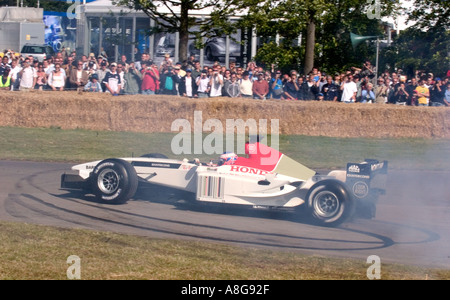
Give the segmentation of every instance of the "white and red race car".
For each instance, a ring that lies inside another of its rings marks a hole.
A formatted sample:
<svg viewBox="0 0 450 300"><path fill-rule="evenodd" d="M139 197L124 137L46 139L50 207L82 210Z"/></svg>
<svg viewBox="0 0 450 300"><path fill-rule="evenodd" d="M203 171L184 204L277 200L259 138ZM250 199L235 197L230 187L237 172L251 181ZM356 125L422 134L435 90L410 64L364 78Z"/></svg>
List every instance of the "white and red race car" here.
<svg viewBox="0 0 450 300"><path fill-rule="evenodd" d="M173 188L192 193L198 203L209 202L246 205L261 208L306 208L308 213L319 225L336 226L355 215L356 211L361 212L367 217L375 217L375 204L380 194L384 193L384 187L387 170L387 161L367 160L361 163L347 163L347 170L334 170L325 175L321 175L274 149L258 142L246 145L247 157L239 157L230 164L214 163L201 163L197 159L192 161L170 159L161 154L148 154L141 157L125 158L113 158L81 164L71 167L79 174L62 174L61 181L61 189L79 189L96 196L100 201L108 203L125 203L134 196L139 185L149 183Z"/></svg>

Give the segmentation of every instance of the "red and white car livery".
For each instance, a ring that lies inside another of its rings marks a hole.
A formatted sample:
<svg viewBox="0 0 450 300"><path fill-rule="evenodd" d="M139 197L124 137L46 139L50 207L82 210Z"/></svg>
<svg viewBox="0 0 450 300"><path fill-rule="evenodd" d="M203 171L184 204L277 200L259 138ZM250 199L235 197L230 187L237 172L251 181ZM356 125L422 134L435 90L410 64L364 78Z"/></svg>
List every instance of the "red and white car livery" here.
<svg viewBox="0 0 450 300"><path fill-rule="evenodd" d="M387 161L367 160L361 163L347 163L347 170L334 170L325 175L321 175L276 150L261 143L246 144L247 157L238 157L233 164L200 163L197 159L192 161L170 159L160 154L150 154L135 158L113 158L81 164L71 167L79 174L63 174L61 178L61 189L79 189L97 196L100 201L110 203L125 203L134 196L139 185L150 183L169 187L192 193L198 202L211 202L227 204L237 204L271 208L305 208L310 216L321 225L336 226L347 220L358 211L369 217L375 216L375 205L379 194L384 192L385 176L387 172Z"/></svg>

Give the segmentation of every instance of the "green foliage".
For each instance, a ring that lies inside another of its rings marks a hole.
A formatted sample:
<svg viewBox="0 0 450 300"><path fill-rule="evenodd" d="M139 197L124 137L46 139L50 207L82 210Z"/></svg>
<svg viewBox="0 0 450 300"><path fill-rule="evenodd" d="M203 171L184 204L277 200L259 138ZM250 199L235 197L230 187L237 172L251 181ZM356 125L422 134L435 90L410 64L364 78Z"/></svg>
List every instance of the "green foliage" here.
<svg viewBox="0 0 450 300"><path fill-rule="evenodd" d="M301 47L282 44L278 46L274 41L267 43L263 44L259 49L255 59L259 63L257 64L265 66L265 69L271 69L271 66L273 63L275 68L284 71L282 72L287 72L295 66L295 69L298 69L298 67L301 63L300 59L303 55Z"/></svg>
<svg viewBox="0 0 450 300"><path fill-rule="evenodd" d="M427 31L423 31L413 27L404 31L395 38L391 47L384 49L381 56L385 65L389 65L393 67L402 69L407 75L412 76L416 70L420 70L433 73L438 76L445 76L450 64L450 58L448 54L450 50L450 31L440 28L431 29Z"/></svg>
<svg viewBox="0 0 450 300"><path fill-rule="evenodd" d="M375 62L376 48L375 43L368 41L359 45L357 49L353 49L350 40L350 32L363 36L374 35L383 36L383 31L379 24L379 20L367 18L366 9L363 5L359 5L357 1L352 1L331 1L336 5L331 5L328 13L322 22L321 29L317 35L317 41L321 46L321 55L316 55L316 65L328 73L332 73L347 70L353 66L360 66L363 61L367 59Z"/></svg>
<svg viewBox="0 0 450 300"><path fill-rule="evenodd" d="M383 50L381 56L382 63L393 68L400 68L411 77L418 70L430 72L438 76L444 76L449 68L450 62L449 54L450 52L450 6L448 0L414 0L412 4L412 9L408 13L408 21L413 22L413 25L399 34L394 40L392 46Z"/></svg>
<svg viewBox="0 0 450 300"><path fill-rule="evenodd" d="M414 8L408 15L410 21L416 22L415 28L428 29L434 28L437 29L441 29L450 30L450 5L448 0L414 0L412 4Z"/></svg>
<svg viewBox="0 0 450 300"><path fill-rule="evenodd" d="M161 31L180 32L180 37L187 34L196 36L196 47L203 47L202 38L235 33L240 28L255 28L259 37L263 42L259 48L255 59L269 67L273 62L281 70L302 69L306 57L310 57L307 64L311 65L311 57L306 55L305 45L309 35L314 37L313 52L313 65L328 73L341 72L353 66L360 66L365 59L375 62L376 48L374 42L368 41L359 45L356 50L352 48L350 41L350 32L362 35L384 36L384 29L379 18L370 18L368 14L374 7L375 1L347 0L283 0L279 1L265 0L173 0L154 1L142 0L115 0L117 4L135 8L143 11L152 18L161 20L155 29ZM448 63L448 35L445 31L449 26L449 8L448 1L440 0L414 0L414 6L409 15L411 20L417 22L415 28L434 29L428 33L421 33L414 31L406 31L393 47L384 50L380 56L380 71L387 66L404 68L410 71L416 68L442 70ZM202 20L175 14L164 15L157 12L167 5L172 5L190 13L208 7L214 7L209 18ZM380 17L393 16L400 12L397 1L379 0ZM237 21L231 21L231 17L243 11L248 13ZM307 32L307 24L315 23L315 30ZM277 35L282 38L278 45L274 42ZM302 45L298 47L298 37L302 35ZM423 43L432 45L422 47Z"/></svg>
<svg viewBox="0 0 450 300"><path fill-rule="evenodd" d="M362 61L369 59L375 61L375 48L373 44L361 44L355 52L350 44L350 32L362 35L383 35L383 30L378 19L371 19L366 15L371 4L357 0L287 0L274 2L269 0L255 3L249 0L245 1L249 7L249 13L241 23L247 26L255 26L259 36L265 39L273 39L278 34L283 37L283 43L277 46L272 43L268 45L263 44L258 50L256 60L267 63L276 56L276 62L281 69L301 68L300 65L305 61L305 43L308 34L306 30L308 23L314 22L316 26L314 49L315 56L314 65L329 73L342 71L351 67L361 65ZM387 0L382 0L380 10L383 15L391 14L394 8L394 2ZM300 49L294 45L300 34L302 34L302 44ZM270 49L276 49L276 54L270 53Z"/></svg>

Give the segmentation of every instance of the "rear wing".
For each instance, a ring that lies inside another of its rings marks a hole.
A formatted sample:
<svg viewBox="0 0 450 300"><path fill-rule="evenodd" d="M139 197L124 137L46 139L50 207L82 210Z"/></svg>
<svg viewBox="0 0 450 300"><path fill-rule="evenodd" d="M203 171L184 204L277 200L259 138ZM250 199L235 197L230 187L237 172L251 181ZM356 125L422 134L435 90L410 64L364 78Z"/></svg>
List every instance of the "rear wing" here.
<svg viewBox="0 0 450 300"><path fill-rule="evenodd" d="M373 159L365 159L365 161L360 163L347 163L346 182L350 188L354 196L360 199L366 199L380 194L384 194L388 167L388 161L380 161Z"/></svg>

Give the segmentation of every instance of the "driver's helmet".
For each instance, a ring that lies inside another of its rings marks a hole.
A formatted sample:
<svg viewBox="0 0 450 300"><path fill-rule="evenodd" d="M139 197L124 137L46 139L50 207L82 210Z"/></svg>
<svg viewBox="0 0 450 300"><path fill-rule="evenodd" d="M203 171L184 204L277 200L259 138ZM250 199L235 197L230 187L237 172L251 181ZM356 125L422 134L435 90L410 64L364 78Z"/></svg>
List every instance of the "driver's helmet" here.
<svg viewBox="0 0 450 300"><path fill-rule="evenodd" d="M223 165L230 165L234 164L238 157L235 153L231 152L224 152L220 157L220 164Z"/></svg>

